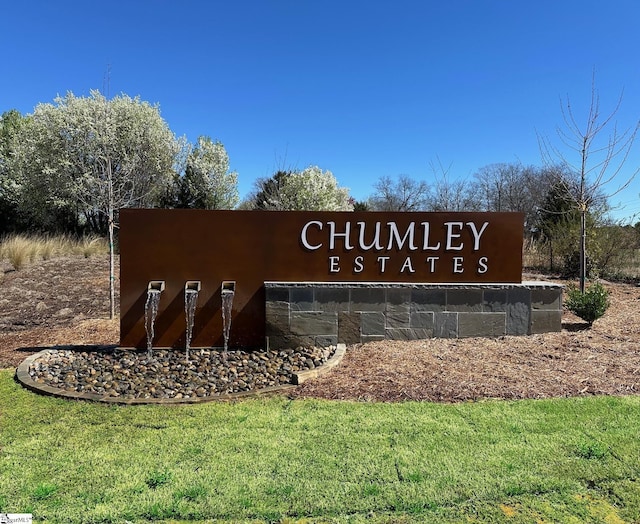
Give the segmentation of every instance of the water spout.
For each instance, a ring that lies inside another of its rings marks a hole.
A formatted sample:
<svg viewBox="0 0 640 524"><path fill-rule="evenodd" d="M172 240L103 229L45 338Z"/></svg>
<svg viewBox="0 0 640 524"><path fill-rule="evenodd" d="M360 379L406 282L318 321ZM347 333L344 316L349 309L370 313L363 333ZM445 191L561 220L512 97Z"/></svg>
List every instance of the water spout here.
<svg viewBox="0 0 640 524"><path fill-rule="evenodd" d="M154 330L156 317L157 317L161 292L165 289L165 281L151 281L148 283L147 294L147 299L145 305L145 327L147 338L147 350L148 358L152 358L153 339L155 334Z"/></svg>
<svg viewBox="0 0 640 524"><path fill-rule="evenodd" d="M201 281L186 281L184 290L185 296L186 336L185 348L186 352L186 360L189 361L189 355L190 345L192 337L195 317L195 312L199 293L201 286Z"/></svg>
<svg viewBox="0 0 640 524"><path fill-rule="evenodd" d="M221 288L222 311L223 325L224 348L223 357L226 360L228 348L228 343L230 331L232 307L235 291L235 281L223 281Z"/></svg>

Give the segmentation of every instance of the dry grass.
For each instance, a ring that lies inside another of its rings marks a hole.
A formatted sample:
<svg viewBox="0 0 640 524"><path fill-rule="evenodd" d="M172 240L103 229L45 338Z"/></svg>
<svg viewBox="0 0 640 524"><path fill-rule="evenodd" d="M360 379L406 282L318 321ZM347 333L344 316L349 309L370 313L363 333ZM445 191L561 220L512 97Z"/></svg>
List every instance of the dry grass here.
<svg viewBox="0 0 640 524"><path fill-rule="evenodd" d="M593 268L595 275L605 278L630 281L640 279L640 249L633 247L637 244L619 246L615 251L615 254L608 258L605 267L600 270ZM544 243L533 240L526 240L523 249L523 264L525 268L535 268L546 271L550 271L550 259L548 247ZM553 262L553 269L561 271L565 262L561 254L556 253Z"/></svg>
<svg viewBox="0 0 640 524"><path fill-rule="evenodd" d="M105 253L109 250L105 239L95 236L88 236L77 238L67 235L50 236L46 235L42 236L36 235L27 236L23 235L8 235L0 243L0 261L7 260L15 270L21 270L27 265L40 260L49 260L53 258L74 255L81 255L87 258L91 256Z"/></svg>
<svg viewBox="0 0 640 524"><path fill-rule="evenodd" d="M623 260L617 265L613 266L613 272L618 273L623 276L634 279L640 279L640 249L636 249L631 252L627 258Z"/></svg>
<svg viewBox="0 0 640 524"><path fill-rule="evenodd" d="M16 235L4 239L0 245L0 259L6 259L10 262L14 269L19 270L23 268L28 262L35 260L37 253L37 244L22 236Z"/></svg>
<svg viewBox="0 0 640 524"><path fill-rule="evenodd" d="M524 267L535 268L548 268L549 264L549 254L547 248L542 243L531 239L525 241L523 248L523 263Z"/></svg>

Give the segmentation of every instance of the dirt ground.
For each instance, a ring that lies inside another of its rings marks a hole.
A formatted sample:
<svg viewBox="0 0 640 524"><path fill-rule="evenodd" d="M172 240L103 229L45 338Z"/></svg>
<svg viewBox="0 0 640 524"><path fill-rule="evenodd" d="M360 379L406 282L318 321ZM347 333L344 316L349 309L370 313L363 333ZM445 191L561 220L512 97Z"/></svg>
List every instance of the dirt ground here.
<svg viewBox="0 0 640 524"><path fill-rule="evenodd" d="M604 317L596 321L591 328L569 312L564 311L562 332L520 337L449 339L432 339L407 342L384 341L349 347L341 364L326 374L303 384L294 391L293 396L366 401L426 400L448 402L494 398L511 399L561 397L602 394L619 395L640 393L640 286L604 282L611 295L611 305ZM108 261L106 255L87 258L73 257L37 262L17 272L6 263L0 263L0 368L16 367L27 356L44 348L56 346L113 345L118 344L118 320L109 320L108 278Z"/></svg>

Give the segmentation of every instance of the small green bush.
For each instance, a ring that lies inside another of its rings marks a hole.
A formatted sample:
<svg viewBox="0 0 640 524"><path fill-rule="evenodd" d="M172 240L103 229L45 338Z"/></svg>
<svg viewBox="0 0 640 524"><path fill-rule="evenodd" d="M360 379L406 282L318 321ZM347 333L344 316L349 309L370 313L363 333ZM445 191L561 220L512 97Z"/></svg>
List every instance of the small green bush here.
<svg viewBox="0 0 640 524"><path fill-rule="evenodd" d="M595 282L582 293L574 284L568 287L566 305L568 309L591 325L594 321L603 316L610 304L609 299L609 292L599 282Z"/></svg>

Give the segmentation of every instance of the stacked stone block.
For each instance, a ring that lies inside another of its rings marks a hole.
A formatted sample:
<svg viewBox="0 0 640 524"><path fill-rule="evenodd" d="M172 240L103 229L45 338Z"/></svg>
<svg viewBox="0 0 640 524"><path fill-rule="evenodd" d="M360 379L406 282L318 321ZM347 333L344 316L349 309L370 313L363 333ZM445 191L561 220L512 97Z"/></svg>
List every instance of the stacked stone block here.
<svg viewBox="0 0 640 524"><path fill-rule="evenodd" d="M494 337L505 335L527 335L561 330L562 286L553 283L532 281L519 284L407 284L385 283L314 283L266 282L266 334L269 346L275 348L315 345L325 346L340 343L350 344L389 339L408 340L429 338Z"/></svg>

